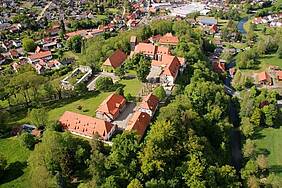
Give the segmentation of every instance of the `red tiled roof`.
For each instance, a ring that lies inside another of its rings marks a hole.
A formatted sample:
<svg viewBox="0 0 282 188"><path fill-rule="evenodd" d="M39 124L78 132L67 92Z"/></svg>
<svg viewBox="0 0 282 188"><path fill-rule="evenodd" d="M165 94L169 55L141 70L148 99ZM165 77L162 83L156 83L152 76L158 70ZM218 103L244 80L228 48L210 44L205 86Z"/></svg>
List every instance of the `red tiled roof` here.
<svg viewBox="0 0 282 188"><path fill-rule="evenodd" d="M156 47L152 44L144 43L141 43L137 44L134 51L137 53L140 53L150 55L155 55Z"/></svg>
<svg viewBox="0 0 282 188"><path fill-rule="evenodd" d="M118 49L119 50L117 50L102 64L105 66L113 66L111 67L116 68L122 65L122 63L126 60L127 56L124 52Z"/></svg>
<svg viewBox="0 0 282 188"><path fill-rule="evenodd" d="M166 55L170 54L170 49L166 47L158 46L156 46L156 54L168 54Z"/></svg>
<svg viewBox="0 0 282 188"><path fill-rule="evenodd" d="M110 132L113 126L110 122L106 122L106 121L95 118L89 116L83 115L76 113L67 111L60 117L59 121L63 128L72 132L73 132L87 136L91 137L96 133L98 133L101 138L106 139L107 134Z"/></svg>
<svg viewBox="0 0 282 188"><path fill-rule="evenodd" d="M172 33L168 33L166 34L159 39L160 44L166 44L177 45L179 41L178 37L172 35Z"/></svg>
<svg viewBox="0 0 282 188"><path fill-rule="evenodd" d="M225 72L225 63L216 61L214 62L213 63L213 70L218 73L222 73Z"/></svg>
<svg viewBox="0 0 282 188"><path fill-rule="evenodd" d="M65 35L69 38L70 38L74 36L76 36L80 35L80 36L88 34L87 33L87 31L85 30L77 30L79 31L70 32Z"/></svg>
<svg viewBox="0 0 282 188"><path fill-rule="evenodd" d="M180 67L180 64L177 58L175 57L171 63L165 68L163 74L167 76L173 76L171 77L176 78L178 71Z"/></svg>
<svg viewBox="0 0 282 188"><path fill-rule="evenodd" d="M211 31L213 32L217 32L217 25L215 24L213 24L210 28Z"/></svg>
<svg viewBox="0 0 282 188"><path fill-rule="evenodd" d="M128 122L128 124L126 130L131 131L136 131L138 135L140 135L142 138L147 128L150 123L150 116L146 113L138 111L134 113Z"/></svg>
<svg viewBox="0 0 282 188"><path fill-rule="evenodd" d="M148 39L151 40L155 42L158 42L162 36L158 34L158 35L153 36Z"/></svg>
<svg viewBox="0 0 282 188"><path fill-rule="evenodd" d="M51 51L41 51L43 52L39 52L31 55L28 57L32 60L35 60L48 57L52 55Z"/></svg>
<svg viewBox="0 0 282 188"><path fill-rule="evenodd" d="M173 76L174 78L176 77L181 64L180 63L179 59L175 56L167 55L163 55L161 61L153 60L152 62L152 66L157 66L164 67L164 71L163 74L169 76Z"/></svg>
<svg viewBox="0 0 282 188"><path fill-rule="evenodd" d="M143 98L143 99L140 105L140 108L146 109L150 110L154 112L156 109L158 105L159 101L158 97L157 97L151 93L152 94L150 94Z"/></svg>
<svg viewBox="0 0 282 188"><path fill-rule="evenodd" d="M10 50L10 55L13 57L18 57L19 55L18 51L14 49Z"/></svg>
<svg viewBox="0 0 282 188"><path fill-rule="evenodd" d="M270 76L264 71L262 72L261 72L257 74L259 82L260 81L269 81Z"/></svg>
<svg viewBox="0 0 282 188"><path fill-rule="evenodd" d="M280 80L282 80L282 71L280 70L278 71L276 71L277 78Z"/></svg>
<svg viewBox="0 0 282 188"><path fill-rule="evenodd" d="M111 114L115 119L119 113L120 108L121 108L125 105L126 101L124 97L115 93L112 93L108 98L103 101L97 110L97 111L105 113L108 113Z"/></svg>

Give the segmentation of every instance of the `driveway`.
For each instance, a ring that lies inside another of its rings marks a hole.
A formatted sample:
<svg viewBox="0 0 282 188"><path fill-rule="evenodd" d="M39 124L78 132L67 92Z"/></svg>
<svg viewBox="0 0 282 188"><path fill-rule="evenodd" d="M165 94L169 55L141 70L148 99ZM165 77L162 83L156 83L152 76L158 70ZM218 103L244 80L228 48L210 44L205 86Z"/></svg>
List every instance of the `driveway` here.
<svg viewBox="0 0 282 188"><path fill-rule="evenodd" d="M127 125L127 124L133 113L134 109L136 106L136 104L132 102L128 103L127 104L127 105L125 109L119 116L116 120L111 123L118 125L118 128L121 129L126 129Z"/></svg>

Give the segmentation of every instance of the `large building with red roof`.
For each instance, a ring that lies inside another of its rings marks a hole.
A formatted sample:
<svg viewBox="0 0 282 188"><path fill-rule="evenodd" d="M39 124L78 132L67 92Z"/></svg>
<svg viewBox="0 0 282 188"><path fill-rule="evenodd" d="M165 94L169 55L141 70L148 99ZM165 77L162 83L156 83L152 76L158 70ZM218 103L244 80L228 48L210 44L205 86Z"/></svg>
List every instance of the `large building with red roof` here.
<svg viewBox="0 0 282 188"><path fill-rule="evenodd" d="M113 93L104 100L101 104L96 111L96 117L103 120L111 122L111 121L115 120L124 109L126 105L126 99L122 96L115 93Z"/></svg>
<svg viewBox="0 0 282 188"><path fill-rule="evenodd" d="M177 36L173 36L172 33L168 33L163 36L159 38L159 43L162 45L167 45L176 46L179 42L179 40Z"/></svg>
<svg viewBox="0 0 282 188"><path fill-rule="evenodd" d="M156 46L154 44L148 43L140 43L136 45L134 50L134 54L138 54L139 53L151 58L152 59L160 59L162 55L167 55L171 54L170 49L168 47Z"/></svg>
<svg viewBox="0 0 282 188"><path fill-rule="evenodd" d="M127 56L123 51L118 49L118 50L115 51L103 64L103 70L107 72L113 72L113 70L121 66L125 60L126 60Z"/></svg>
<svg viewBox="0 0 282 188"><path fill-rule="evenodd" d="M146 130L150 123L151 118L150 115L144 112L143 112L138 111L134 112L132 116L128 122L128 124L125 130L130 131L135 131L140 137L141 139L144 135Z"/></svg>
<svg viewBox="0 0 282 188"><path fill-rule="evenodd" d="M172 85L173 85L175 80L176 79L179 72L182 64L185 64L183 59L181 57L181 62L178 57L169 55L163 55L161 59L162 60L152 60L151 69L149 75L147 76L147 80L150 82L154 82L152 83L159 82L163 84Z"/></svg>
<svg viewBox="0 0 282 188"><path fill-rule="evenodd" d="M105 140L109 140L112 135L114 134L117 129L117 127L113 125L109 122L99 119L84 115L68 111L67 111L60 117L59 122L64 130L70 131L73 134L91 139L95 133L99 135L101 139Z"/></svg>

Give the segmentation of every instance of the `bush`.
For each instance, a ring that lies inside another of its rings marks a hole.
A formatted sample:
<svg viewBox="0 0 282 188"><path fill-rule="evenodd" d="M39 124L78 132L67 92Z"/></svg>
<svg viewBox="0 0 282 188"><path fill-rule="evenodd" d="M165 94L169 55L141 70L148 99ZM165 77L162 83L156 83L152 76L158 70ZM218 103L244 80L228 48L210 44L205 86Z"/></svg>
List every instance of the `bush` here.
<svg viewBox="0 0 282 188"><path fill-rule="evenodd" d="M164 100L166 97L166 93L163 87L164 86L160 86L156 88L153 93L154 93L154 95L158 97L160 101Z"/></svg>
<svg viewBox="0 0 282 188"><path fill-rule="evenodd" d="M22 145L27 148L31 150L32 149L34 148L35 142L36 142L34 138L31 134L25 132L21 134L20 139Z"/></svg>
<svg viewBox="0 0 282 188"><path fill-rule="evenodd" d="M96 89L100 91L108 91L112 90L114 85L113 82L112 78L108 77L101 77L97 79L96 84Z"/></svg>

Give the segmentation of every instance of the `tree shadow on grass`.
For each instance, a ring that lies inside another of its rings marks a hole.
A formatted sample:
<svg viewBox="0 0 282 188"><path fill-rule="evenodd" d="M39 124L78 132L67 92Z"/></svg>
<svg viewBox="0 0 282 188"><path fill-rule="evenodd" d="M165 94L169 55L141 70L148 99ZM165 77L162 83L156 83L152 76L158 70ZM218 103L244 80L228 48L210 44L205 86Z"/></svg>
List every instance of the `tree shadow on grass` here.
<svg viewBox="0 0 282 188"><path fill-rule="evenodd" d="M263 154L263 155L267 156L271 153L270 152L268 149L264 148L259 148L258 150L257 148L256 154L259 155Z"/></svg>
<svg viewBox="0 0 282 188"><path fill-rule="evenodd" d="M254 135L252 137L253 140L257 140L262 139L266 136L264 135L259 131L256 131Z"/></svg>
<svg viewBox="0 0 282 188"><path fill-rule="evenodd" d="M270 172L272 172L276 174L278 173L282 173L282 165L271 165L269 168Z"/></svg>
<svg viewBox="0 0 282 188"><path fill-rule="evenodd" d="M16 161L16 162L9 164L9 165L6 170L5 169L4 175L0 180L0 185L5 183L9 182L18 178L24 174L24 171L23 171L27 166L27 162L22 162Z"/></svg>

